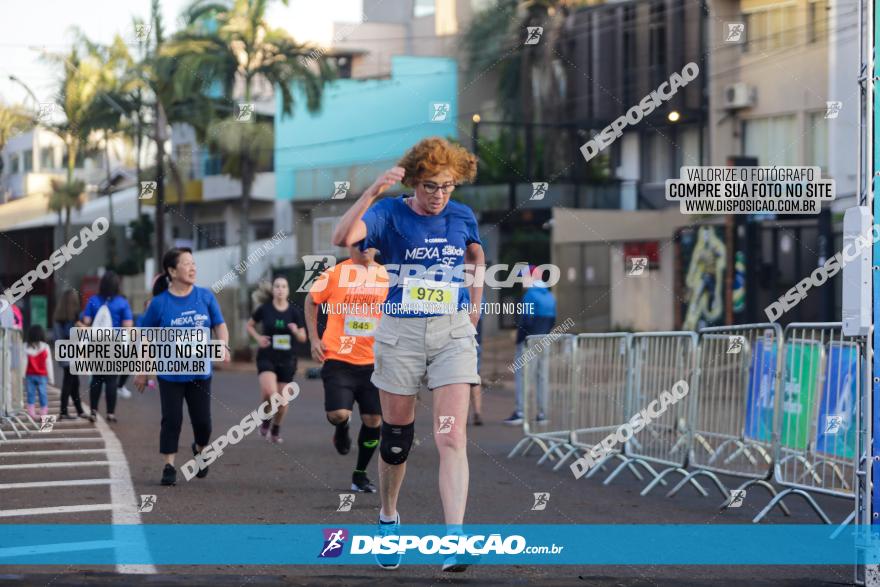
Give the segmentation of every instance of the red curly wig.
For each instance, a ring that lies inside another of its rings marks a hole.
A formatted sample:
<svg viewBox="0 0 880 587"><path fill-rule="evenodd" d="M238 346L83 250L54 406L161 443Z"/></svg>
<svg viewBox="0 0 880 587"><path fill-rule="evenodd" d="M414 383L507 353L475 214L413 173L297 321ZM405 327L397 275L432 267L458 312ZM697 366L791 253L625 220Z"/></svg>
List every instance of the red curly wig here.
<svg viewBox="0 0 880 587"><path fill-rule="evenodd" d="M405 169L405 175L402 181L403 185L412 188L425 178L434 176L444 171L448 171L452 173L455 183L465 183L473 181L476 175L477 165L477 157L462 147L451 143L440 137L430 137L422 140L410 149L397 164Z"/></svg>

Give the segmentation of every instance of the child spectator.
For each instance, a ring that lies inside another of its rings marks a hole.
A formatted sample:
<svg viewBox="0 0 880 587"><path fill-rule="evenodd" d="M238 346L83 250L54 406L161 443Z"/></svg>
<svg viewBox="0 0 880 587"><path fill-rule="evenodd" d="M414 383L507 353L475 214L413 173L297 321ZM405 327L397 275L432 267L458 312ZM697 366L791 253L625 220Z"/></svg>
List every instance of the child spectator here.
<svg viewBox="0 0 880 587"><path fill-rule="evenodd" d="M35 324L30 327L27 334L25 350L27 358L27 364L25 378L27 393L27 407L28 413L32 419L36 419L35 406L36 395L39 393L41 416L48 415L47 381L54 385L54 372L49 345L46 342L46 337L43 327Z"/></svg>

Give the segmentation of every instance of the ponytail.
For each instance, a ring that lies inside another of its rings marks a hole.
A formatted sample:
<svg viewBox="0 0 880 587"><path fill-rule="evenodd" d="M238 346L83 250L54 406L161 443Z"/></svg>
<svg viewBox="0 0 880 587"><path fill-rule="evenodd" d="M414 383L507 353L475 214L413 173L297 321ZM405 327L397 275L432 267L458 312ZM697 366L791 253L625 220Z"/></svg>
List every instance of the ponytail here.
<svg viewBox="0 0 880 587"><path fill-rule="evenodd" d="M168 290L171 282L171 275L169 269L177 267L180 256L185 253L192 254L192 249L185 247L176 247L168 250L163 257L162 262L163 271L154 281L152 293L154 297Z"/></svg>
<svg viewBox="0 0 880 587"><path fill-rule="evenodd" d="M163 273L159 274L155 280L153 284L152 295L154 297L166 291L170 284L170 275L166 269Z"/></svg>

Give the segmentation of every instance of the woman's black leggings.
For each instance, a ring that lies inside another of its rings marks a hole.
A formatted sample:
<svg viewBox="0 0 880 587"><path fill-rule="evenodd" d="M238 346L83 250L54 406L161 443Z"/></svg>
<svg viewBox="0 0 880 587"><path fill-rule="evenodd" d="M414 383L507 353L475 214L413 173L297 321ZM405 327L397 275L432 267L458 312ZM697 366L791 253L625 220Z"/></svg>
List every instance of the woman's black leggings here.
<svg viewBox="0 0 880 587"><path fill-rule="evenodd" d="M79 375L70 374L70 367L63 367L63 378L61 392L61 406L60 410L61 414L67 414L69 400L72 400L77 414L83 414L83 408L81 402L79 389L80 389Z"/></svg>
<svg viewBox="0 0 880 587"><path fill-rule="evenodd" d="M106 387L106 394L107 414L115 414L115 410L117 398L117 393L118 375L92 375L89 388L90 394L90 404L92 412L97 412L102 391L102 387Z"/></svg>
<svg viewBox="0 0 880 587"><path fill-rule="evenodd" d="M210 408L211 379L185 381L181 382L164 380L160 377L158 381L160 394L162 414L160 436L160 454L174 454L178 452L179 438L182 426L184 399L187 406L196 444L200 446L205 446L209 443L212 428Z"/></svg>

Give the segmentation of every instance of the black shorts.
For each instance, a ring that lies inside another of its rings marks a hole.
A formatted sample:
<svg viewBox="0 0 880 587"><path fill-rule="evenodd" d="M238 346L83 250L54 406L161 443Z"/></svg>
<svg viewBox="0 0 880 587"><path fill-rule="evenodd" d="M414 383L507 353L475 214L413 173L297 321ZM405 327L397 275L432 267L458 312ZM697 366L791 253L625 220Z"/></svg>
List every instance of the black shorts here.
<svg viewBox="0 0 880 587"><path fill-rule="evenodd" d="M274 372L277 377L277 381L281 383L288 383L292 382L296 369L296 360L293 355L279 356L275 356L257 353L257 365L258 373L269 372Z"/></svg>
<svg viewBox="0 0 880 587"><path fill-rule="evenodd" d="M329 359L324 362L321 372L325 393L325 410L329 412L341 409L352 410L354 403L358 403L360 415L381 415L381 407L378 388L370 381L373 370L373 365L354 365L338 360Z"/></svg>

